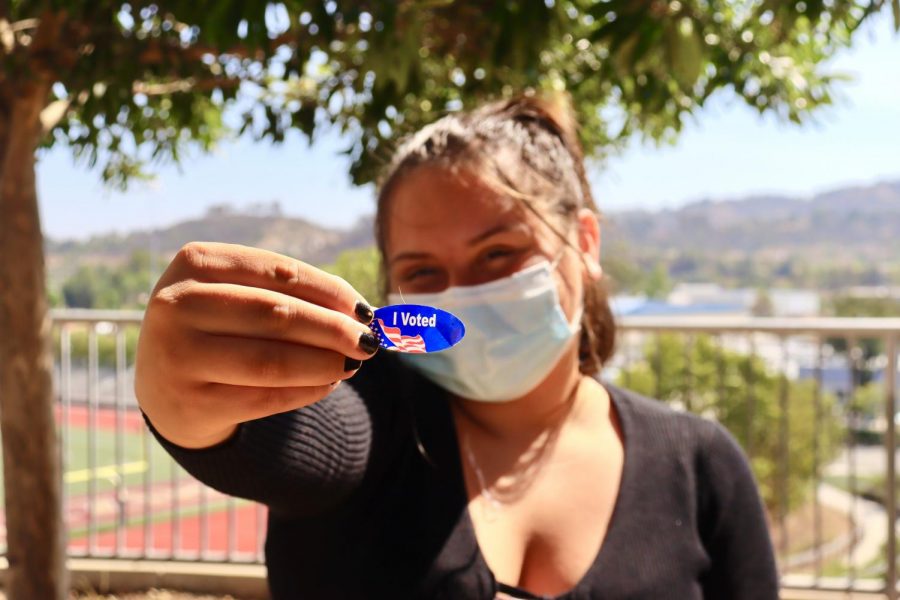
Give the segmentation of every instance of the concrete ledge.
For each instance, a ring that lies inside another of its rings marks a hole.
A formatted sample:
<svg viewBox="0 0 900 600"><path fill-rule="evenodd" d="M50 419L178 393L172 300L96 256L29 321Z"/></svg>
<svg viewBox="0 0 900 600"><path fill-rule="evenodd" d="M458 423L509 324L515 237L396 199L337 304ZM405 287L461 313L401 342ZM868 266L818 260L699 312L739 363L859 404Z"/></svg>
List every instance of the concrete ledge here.
<svg viewBox="0 0 900 600"><path fill-rule="evenodd" d="M161 588L197 594L228 595L240 600L268 600L269 596L266 578L266 569L262 564L216 563L143 559L69 558L67 562L73 589L101 593L120 593L142 591L152 588ZM870 591L850 592L841 590L823 591L783 588L780 595L781 600L887 600L885 593ZM5 557L0 556L0 577L4 574L8 564Z"/></svg>
<svg viewBox="0 0 900 600"><path fill-rule="evenodd" d="M781 599L786 600L877 600L887 599L884 580L873 578L865 578L849 579L845 577L815 577L811 575L797 574L783 575L781 581Z"/></svg>
<svg viewBox="0 0 900 600"><path fill-rule="evenodd" d="M783 589L780 596L781 600L886 600L887 596L881 593L865 592L829 591L812 591Z"/></svg>
<svg viewBox="0 0 900 600"><path fill-rule="evenodd" d="M141 559L116 559L70 558L68 562L72 589L104 593L119 593L146 590L152 588L162 588L199 594L230 595L241 600L267 600L269 596L266 578L266 570L263 565L249 564L187 562ZM5 571L7 566L6 557L0 557L0 570Z"/></svg>

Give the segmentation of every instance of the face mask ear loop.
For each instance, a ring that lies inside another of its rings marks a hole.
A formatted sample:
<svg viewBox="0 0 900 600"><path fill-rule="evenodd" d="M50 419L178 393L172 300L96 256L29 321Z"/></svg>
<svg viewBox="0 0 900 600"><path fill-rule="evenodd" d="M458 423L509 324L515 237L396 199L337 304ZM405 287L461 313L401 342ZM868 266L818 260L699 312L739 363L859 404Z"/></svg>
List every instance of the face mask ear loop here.
<svg viewBox="0 0 900 600"><path fill-rule="evenodd" d="M556 270L561 259L567 248L568 247L564 245L562 249L550 264L551 270Z"/></svg>
<svg viewBox="0 0 900 600"><path fill-rule="evenodd" d="M573 320L569 323L570 329L576 335L581 329L581 322L584 312L583 298L582 300L582 304L576 312ZM562 249L550 264L551 270L556 270L557 267L563 255L568 248L565 244Z"/></svg>

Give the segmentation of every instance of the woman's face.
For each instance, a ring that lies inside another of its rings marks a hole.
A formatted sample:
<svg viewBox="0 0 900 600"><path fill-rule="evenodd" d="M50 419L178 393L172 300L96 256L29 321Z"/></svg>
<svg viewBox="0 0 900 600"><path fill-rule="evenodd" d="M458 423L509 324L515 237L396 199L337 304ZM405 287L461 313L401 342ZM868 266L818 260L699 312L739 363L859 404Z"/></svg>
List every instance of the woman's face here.
<svg viewBox="0 0 900 600"><path fill-rule="evenodd" d="M599 230L596 217L587 209L579 213L577 223L567 228L568 246L544 223L514 199L502 197L474 177L466 174L455 176L437 167L423 166L404 174L393 190L384 215L386 230L385 259L390 293L431 293L457 286L472 286L508 276L543 259L560 259L555 275L563 308L570 320L579 307L585 281L599 278Z"/></svg>

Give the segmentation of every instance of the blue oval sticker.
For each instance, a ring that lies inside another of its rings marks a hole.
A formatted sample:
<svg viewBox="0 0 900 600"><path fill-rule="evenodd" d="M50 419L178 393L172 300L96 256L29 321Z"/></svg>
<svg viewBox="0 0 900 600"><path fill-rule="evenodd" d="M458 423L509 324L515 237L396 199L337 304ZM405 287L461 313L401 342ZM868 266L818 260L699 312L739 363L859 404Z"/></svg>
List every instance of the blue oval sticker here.
<svg viewBox="0 0 900 600"><path fill-rule="evenodd" d="M374 311L375 317L370 326L379 339L381 347L390 350L411 353L426 353L444 350L458 343L465 336L465 326L457 317L446 311L434 307L410 304L400 304L381 307Z"/></svg>

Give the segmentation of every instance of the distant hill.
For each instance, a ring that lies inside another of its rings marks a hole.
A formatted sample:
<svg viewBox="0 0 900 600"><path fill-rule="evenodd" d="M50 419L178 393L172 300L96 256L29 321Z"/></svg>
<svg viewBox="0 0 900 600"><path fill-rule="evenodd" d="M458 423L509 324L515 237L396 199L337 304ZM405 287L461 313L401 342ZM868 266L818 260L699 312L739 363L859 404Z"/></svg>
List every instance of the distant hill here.
<svg viewBox="0 0 900 600"><path fill-rule="evenodd" d="M604 215L604 255L612 271L614 261L640 272L662 264L673 281L716 281L728 285L806 285L831 288L852 285L900 284L900 180L871 186L841 188L806 199L771 195L724 201L706 199L674 209L621 211ZM95 236L86 241L46 241L50 281L61 282L81 264L119 264L136 250L147 250L165 262L184 244L193 240L221 241L265 248L316 264L330 263L344 250L369 246L373 244L372 217L363 218L350 229L341 230L324 227L299 218L283 215L277 205L261 206L241 212L225 206L214 207L204 216L167 227L118 235Z"/></svg>
<svg viewBox="0 0 900 600"><path fill-rule="evenodd" d="M804 199L781 196L759 196L727 201L701 200L679 208L657 211L621 211L606 215L604 230L605 266L619 283L619 290L635 291L646 287L647 281L641 273L656 272L661 267L671 281L714 281L729 287L807 287L825 290L839 290L851 286L900 285L900 180L863 187L846 187Z"/></svg>
<svg viewBox="0 0 900 600"><path fill-rule="evenodd" d="M85 241L47 241L48 270L52 281L62 281L78 266L86 264L115 264L123 262L135 251L147 251L167 262L185 244L191 241L217 241L258 247L298 258L314 264L325 264L331 262L344 250L370 246L372 242L372 222L370 217L363 218L351 228L346 230L327 228L296 217L284 216L276 205L256 208L247 211L238 211L226 206L213 207L202 217L185 221L163 228L135 231L125 235L115 234L95 236Z"/></svg>
<svg viewBox="0 0 900 600"><path fill-rule="evenodd" d="M657 211L619 211L608 216L607 239L624 241L630 246L649 252L691 252L735 254L752 254L757 257L780 257L789 256L839 260L841 255L872 260L900 260L900 181L869 186L839 189L818 195L808 200L779 196L760 196L728 201L701 200L676 209Z"/></svg>

